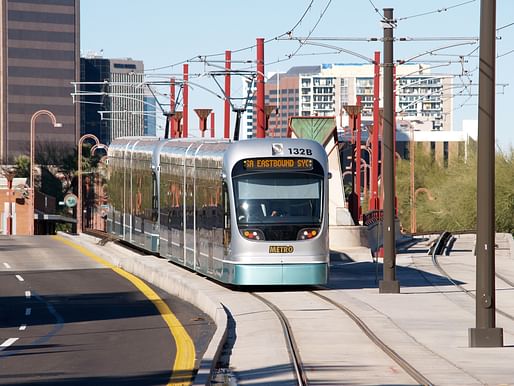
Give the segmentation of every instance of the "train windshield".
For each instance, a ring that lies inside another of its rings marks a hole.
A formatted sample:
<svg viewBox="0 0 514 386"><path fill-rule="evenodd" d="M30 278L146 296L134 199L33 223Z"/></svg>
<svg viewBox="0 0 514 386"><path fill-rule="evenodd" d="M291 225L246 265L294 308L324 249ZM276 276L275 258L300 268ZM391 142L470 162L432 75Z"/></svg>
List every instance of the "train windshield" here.
<svg viewBox="0 0 514 386"><path fill-rule="evenodd" d="M237 221L239 226L266 224L270 225L279 224L302 224L317 225L321 224L322 209L322 192L323 180L321 176L315 174L298 172L294 173L285 173L275 172L273 173L255 173L245 174L234 178L234 187Z"/></svg>

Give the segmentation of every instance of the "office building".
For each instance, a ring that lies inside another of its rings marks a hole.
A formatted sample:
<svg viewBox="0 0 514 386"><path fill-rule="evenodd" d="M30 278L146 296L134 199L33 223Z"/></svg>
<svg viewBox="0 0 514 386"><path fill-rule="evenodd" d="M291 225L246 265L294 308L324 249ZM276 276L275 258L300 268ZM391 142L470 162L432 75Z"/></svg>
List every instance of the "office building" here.
<svg viewBox="0 0 514 386"><path fill-rule="evenodd" d="M79 80L79 0L0 0L1 27L0 32L0 157L3 163L12 163L15 156L22 154L30 155L30 122L34 113L43 109L52 112L63 127L54 127L48 116L40 115L34 125L36 149L57 150L64 148L71 149L75 147L79 132L78 119L78 106L74 105L70 94L74 91L71 82Z"/></svg>
<svg viewBox="0 0 514 386"><path fill-rule="evenodd" d="M144 103L145 95L143 67L143 62L130 59L108 59L95 54L81 58L80 96L77 96L81 109L81 134L93 134L104 144L108 145L114 138L125 136L143 136L145 127L144 116L145 110Z"/></svg>
<svg viewBox="0 0 514 386"><path fill-rule="evenodd" d="M156 110L157 102L155 97L149 93L144 96L144 136L156 136L157 132Z"/></svg>

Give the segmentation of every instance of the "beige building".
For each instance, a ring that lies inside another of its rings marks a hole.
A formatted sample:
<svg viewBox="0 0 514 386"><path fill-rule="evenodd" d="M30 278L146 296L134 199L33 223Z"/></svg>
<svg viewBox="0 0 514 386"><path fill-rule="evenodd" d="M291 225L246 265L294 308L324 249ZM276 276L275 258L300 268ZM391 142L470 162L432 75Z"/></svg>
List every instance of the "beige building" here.
<svg viewBox="0 0 514 386"><path fill-rule="evenodd" d="M453 106L452 90L453 78L449 75L433 75L428 65L396 65L396 95L395 106L398 119L412 121L415 126L420 124L419 129L439 130L452 131L453 127L452 122L453 118L452 114ZM373 116L373 101L374 89L373 85L374 65L370 64L324 64L321 69L321 73L324 77L333 79L334 89L334 112L338 117L340 126L346 126L345 121L342 117L342 109L344 104L355 104L358 96L360 95L363 107L362 116L363 121L371 121ZM383 76L380 80L380 106L382 106L383 96Z"/></svg>

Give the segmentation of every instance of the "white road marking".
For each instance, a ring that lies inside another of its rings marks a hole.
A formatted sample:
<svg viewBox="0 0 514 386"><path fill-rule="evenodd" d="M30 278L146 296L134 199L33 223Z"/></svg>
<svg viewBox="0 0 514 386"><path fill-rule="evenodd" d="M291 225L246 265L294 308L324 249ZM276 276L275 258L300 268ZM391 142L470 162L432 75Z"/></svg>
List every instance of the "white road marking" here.
<svg viewBox="0 0 514 386"><path fill-rule="evenodd" d="M19 331L23 331L26 330L27 326L27 325L24 324L19 327Z"/></svg>
<svg viewBox="0 0 514 386"><path fill-rule="evenodd" d="M30 299L31 297L31 291L25 291L25 295L27 299Z"/></svg>
<svg viewBox="0 0 514 386"><path fill-rule="evenodd" d="M0 351L10 346L16 342L19 338L9 338L0 345Z"/></svg>
<svg viewBox="0 0 514 386"><path fill-rule="evenodd" d="M31 311L32 311L30 307L27 307L25 310L25 316L29 316L31 315Z"/></svg>
<svg viewBox="0 0 514 386"><path fill-rule="evenodd" d="M10 269L11 267L8 263L4 262L3 265L6 267L4 268Z"/></svg>
<svg viewBox="0 0 514 386"><path fill-rule="evenodd" d="M18 275L16 275L16 278L21 282L25 281L24 280L22 276Z"/></svg>

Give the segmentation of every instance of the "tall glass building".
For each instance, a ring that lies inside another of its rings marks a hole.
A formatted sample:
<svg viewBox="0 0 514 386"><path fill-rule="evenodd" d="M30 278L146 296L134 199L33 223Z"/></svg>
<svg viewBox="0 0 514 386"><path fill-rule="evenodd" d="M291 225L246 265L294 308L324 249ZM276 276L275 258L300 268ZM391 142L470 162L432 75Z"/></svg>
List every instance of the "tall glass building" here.
<svg viewBox="0 0 514 386"><path fill-rule="evenodd" d="M32 115L39 110L47 110L54 114L63 127L54 127L48 117L44 115L38 117L34 127L36 150L41 149L56 150L75 147L79 133L78 118L79 106L74 104L71 95L73 88L71 82L79 80L79 0L0 0L1 27L0 32L0 158L3 163L12 162L13 158L20 154L30 155L30 124Z"/></svg>
<svg viewBox="0 0 514 386"><path fill-rule="evenodd" d="M145 90L142 86L144 79L144 67L142 61L127 59L109 59L95 56L91 57L81 58L81 94L80 98L81 114L81 134L93 134L104 144L108 145L113 139L123 136L139 136L144 135L145 124L144 117L145 110L144 106Z"/></svg>

